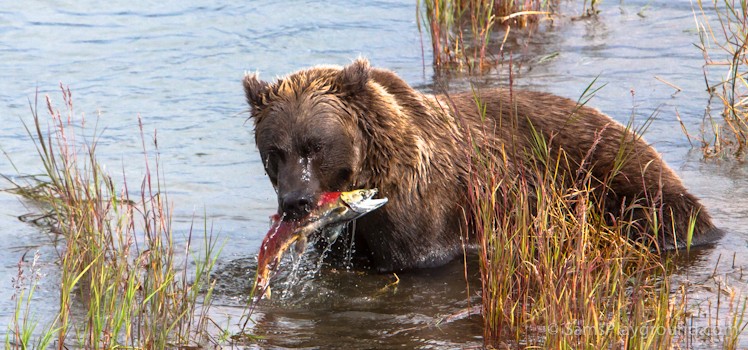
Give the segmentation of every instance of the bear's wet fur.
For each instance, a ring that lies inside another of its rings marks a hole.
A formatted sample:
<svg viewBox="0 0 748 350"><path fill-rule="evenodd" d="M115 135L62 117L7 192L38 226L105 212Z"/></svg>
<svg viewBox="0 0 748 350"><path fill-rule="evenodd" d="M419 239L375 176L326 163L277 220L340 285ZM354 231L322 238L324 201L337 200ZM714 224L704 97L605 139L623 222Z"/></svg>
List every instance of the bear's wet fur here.
<svg viewBox="0 0 748 350"><path fill-rule="evenodd" d="M601 112L565 98L545 93L505 89L488 89L484 91L433 96L417 92L393 72L369 67L368 61L360 59L345 67L321 66L299 71L270 83L260 80L256 74L247 74L243 82L255 127L255 139L268 175L278 194L279 210L289 215L311 209L307 206L322 192L377 187L382 196L389 198L389 204L355 221L356 252L366 254L375 268L381 271L393 271L442 265L463 253L462 237L468 228L465 222L470 164L467 139L491 152L502 149L509 164L507 176L515 176L510 169L522 167L532 146L534 133L540 133L556 150L563 149L571 167L565 171L571 176L580 167L587 168L605 189L606 209L613 215L620 215L621 210L646 196L661 212L657 228L662 250L684 246L692 216L695 223L692 246L710 243L721 237L722 231L715 228L705 208L686 189L677 175L666 165L657 152L637 135ZM634 211L633 218L643 222L642 231L653 231L645 213ZM611 176L616 164L620 164L621 154L629 155L615 174ZM477 101L485 108L485 117L480 114Z"/></svg>

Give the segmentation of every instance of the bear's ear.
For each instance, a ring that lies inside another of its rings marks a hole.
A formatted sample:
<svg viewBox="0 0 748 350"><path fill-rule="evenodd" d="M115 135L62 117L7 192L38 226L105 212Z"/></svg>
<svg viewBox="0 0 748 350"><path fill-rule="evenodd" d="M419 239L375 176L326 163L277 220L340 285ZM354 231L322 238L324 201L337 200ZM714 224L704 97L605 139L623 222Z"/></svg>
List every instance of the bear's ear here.
<svg viewBox="0 0 748 350"><path fill-rule="evenodd" d="M264 103L263 99L263 95L267 89L268 83L264 81L258 79L257 73L247 73L243 80L243 84L246 96L247 101L252 107L256 108L260 108Z"/></svg>
<svg viewBox="0 0 748 350"><path fill-rule="evenodd" d="M370 68L368 60L362 58L357 59L351 64L343 68L337 77L335 84L337 91L349 95L354 95L364 90L370 78Z"/></svg>

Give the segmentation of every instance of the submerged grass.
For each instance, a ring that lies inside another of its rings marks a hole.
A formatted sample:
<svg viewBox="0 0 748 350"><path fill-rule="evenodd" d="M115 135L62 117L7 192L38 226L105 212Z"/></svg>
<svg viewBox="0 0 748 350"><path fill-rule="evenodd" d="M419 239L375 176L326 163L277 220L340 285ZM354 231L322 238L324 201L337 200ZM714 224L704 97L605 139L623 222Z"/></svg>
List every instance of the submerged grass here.
<svg viewBox="0 0 748 350"><path fill-rule="evenodd" d="M205 332L213 285L208 277L217 257L216 243L205 224L202 242L193 242L192 227L184 247L178 248L173 238L171 208L159 170L157 155L153 174L141 122L140 127L145 159L145 175L135 195L126 184L119 191L96 157L96 147L99 136L94 129L92 137L84 137L86 119L75 114L70 90L62 87L63 111L58 110L47 96L46 104L49 121L42 120L36 103L32 105L33 125L27 130L37 149L44 171L43 175L25 178L25 183L16 183L13 191L37 203L52 231L61 234L58 248L60 270L58 314L39 332L38 315L33 315L32 296L35 285L34 280L16 289L17 307L14 323L9 326L5 348L46 348L53 344L57 349L76 348L99 349L122 348L156 349L198 346L210 342L210 336ZM202 247L200 253L193 252L193 243ZM23 269L19 268L19 281L23 279Z"/></svg>
<svg viewBox="0 0 748 350"><path fill-rule="evenodd" d="M705 157L722 157L726 155L744 160L748 146L748 82L745 77L748 73L748 62L746 55L748 48L748 2L744 0L714 0L705 7L704 1L698 0L694 13L700 41L696 45L703 55L704 59L703 73L707 90L711 95L710 104L721 116L715 119L712 115L712 109L707 110L702 131L702 150Z"/></svg>
<svg viewBox="0 0 748 350"><path fill-rule="evenodd" d="M670 278L674 271L671 257L658 255L643 245L626 238L639 228L624 215L613 218L603 210L601 184L585 166L592 160L584 160L577 169L571 166L564 150L537 132L530 136L533 140L531 149L510 151L511 146L487 145L482 141L468 140L473 145L469 189L470 211L466 214L476 232L479 246L485 345L489 348L555 348L559 349L600 348L652 349L693 348L693 321L686 289L676 290ZM745 300L736 296L726 313L731 333L714 339L728 349L737 347L739 336L745 328ZM658 210L654 200L644 199L626 210L648 210L652 218L656 218ZM623 150L614 169L619 168L631 153ZM530 159L519 170L512 159ZM599 135L592 148L602 140ZM483 109L477 97L478 111ZM523 152L519 156L508 152ZM720 320L717 314L714 320L719 324Z"/></svg>

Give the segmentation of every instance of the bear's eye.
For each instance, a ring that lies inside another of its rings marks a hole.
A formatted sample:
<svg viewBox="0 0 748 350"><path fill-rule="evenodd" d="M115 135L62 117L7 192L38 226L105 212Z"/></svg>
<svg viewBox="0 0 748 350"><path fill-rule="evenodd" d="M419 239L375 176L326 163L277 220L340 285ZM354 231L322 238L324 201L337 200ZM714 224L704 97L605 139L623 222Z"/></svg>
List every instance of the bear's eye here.
<svg viewBox="0 0 748 350"><path fill-rule="evenodd" d="M269 175L274 176L277 172L279 162L283 160L284 155L283 151L277 148L270 148L266 153L264 161L265 166L267 171Z"/></svg>
<svg viewBox="0 0 748 350"><path fill-rule="evenodd" d="M352 174L352 170L349 168L342 168L337 171L337 180L339 184L343 185L349 181Z"/></svg>

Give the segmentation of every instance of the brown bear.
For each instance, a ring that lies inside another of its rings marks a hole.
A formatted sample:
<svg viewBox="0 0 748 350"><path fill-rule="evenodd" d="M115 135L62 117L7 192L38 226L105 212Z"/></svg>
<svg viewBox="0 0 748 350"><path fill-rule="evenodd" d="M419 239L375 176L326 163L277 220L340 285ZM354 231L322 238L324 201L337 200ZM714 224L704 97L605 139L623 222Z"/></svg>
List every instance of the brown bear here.
<svg viewBox="0 0 748 350"><path fill-rule="evenodd" d="M466 136L517 149L530 149L533 132L538 132L564 150L571 163L581 167L584 161L595 177L603 178L612 171L624 142L629 142L631 156L608 183L607 202L612 212L647 194L654 194L664 214L658 228L665 249L683 245L691 216L695 217L693 246L712 242L721 236L722 232L714 227L708 214L695 197L687 192L678 176L667 166L656 151L634 133L600 112L568 99L545 93L504 89L433 96L419 93L392 72L370 67L366 60L360 59L345 67L315 67L294 73L270 83L259 80L256 74L246 74L243 83L255 128L255 140L268 176L278 194L279 213L288 221L310 212L320 193L375 187L390 201L384 207L357 220L355 224L356 251L365 254L376 269L386 271L439 266L463 253L461 238L467 227L465 216L470 157L466 155ZM509 161L521 164L523 151L516 151ZM477 107L476 100L482 101L483 111Z"/></svg>

